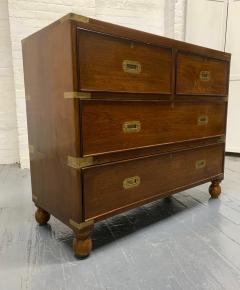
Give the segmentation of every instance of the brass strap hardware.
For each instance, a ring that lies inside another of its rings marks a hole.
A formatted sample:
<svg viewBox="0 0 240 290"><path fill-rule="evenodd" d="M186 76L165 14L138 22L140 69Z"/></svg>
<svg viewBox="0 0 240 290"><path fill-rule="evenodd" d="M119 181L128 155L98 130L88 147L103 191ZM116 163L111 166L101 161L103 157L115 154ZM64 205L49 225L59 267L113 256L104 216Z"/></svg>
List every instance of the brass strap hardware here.
<svg viewBox="0 0 240 290"><path fill-rule="evenodd" d="M38 199L39 198L35 195L33 193L32 196L33 201L37 201Z"/></svg>
<svg viewBox="0 0 240 290"><path fill-rule="evenodd" d="M29 152L30 154L34 154L34 146L30 144L29 145Z"/></svg>
<svg viewBox="0 0 240 290"><path fill-rule="evenodd" d="M30 101L31 100L31 96L30 95L26 95L25 98L26 101Z"/></svg>
<svg viewBox="0 0 240 290"><path fill-rule="evenodd" d="M139 121L126 121L125 123L124 121L122 128L124 133L132 133L139 132L141 129L141 122Z"/></svg>
<svg viewBox="0 0 240 290"><path fill-rule="evenodd" d="M206 115L202 115L198 117L198 125L207 125L208 123L208 116Z"/></svg>
<svg viewBox="0 0 240 290"><path fill-rule="evenodd" d="M68 20L72 20L81 22L86 23L90 22L89 21L89 18L85 16L79 15L72 13L70 13L64 16L59 20L60 22L61 23L62 23Z"/></svg>
<svg viewBox="0 0 240 290"><path fill-rule="evenodd" d="M141 72L141 64L137 61L128 60L124 60L122 63L122 67L124 72L130 73L137 74Z"/></svg>
<svg viewBox="0 0 240 290"><path fill-rule="evenodd" d="M80 99L91 99L91 93L87 92L64 92L64 98L67 99L71 99L75 98Z"/></svg>
<svg viewBox="0 0 240 290"><path fill-rule="evenodd" d="M201 81L209 81L210 79L210 71L200 71L200 72L199 76Z"/></svg>
<svg viewBox="0 0 240 290"><path fill-rule="evenodd" d="M196 170L204 168L206 165L206 160L204 159L202 160L197 160L195 164L195 168L198 169Z"/></svg>
<svg viewBox="0 0 240 290"><path fill-rule="evenodd" d="M130 177L123 180L123 187L124 189L128 189L139 186L141 182L141 180L139 176L132 176L134 177Z"/></svg>
<svg viewBox="0 0 240 290"><path fill-rule="evenodd" d="M221 136L218 140L220 141L218 142L225 142L225 136Z"/></svg>
<svg viewBox="0 0 240 290"><path fill-rule="evenodd" d="M94 220L89 220L85 222L79 223L78 223L71 219L69 219L69 224L75 228L79 230L83 229L94 224Z"/></svg>
<svg viewBox="0 0 240 290"><path fill-rule="evenodd" d="M68 156L67 159L67 164L68 166L73 168L76 169L81 169L81 168L93 165L93 157L86 157L82 158L70 156Z"/></svg>

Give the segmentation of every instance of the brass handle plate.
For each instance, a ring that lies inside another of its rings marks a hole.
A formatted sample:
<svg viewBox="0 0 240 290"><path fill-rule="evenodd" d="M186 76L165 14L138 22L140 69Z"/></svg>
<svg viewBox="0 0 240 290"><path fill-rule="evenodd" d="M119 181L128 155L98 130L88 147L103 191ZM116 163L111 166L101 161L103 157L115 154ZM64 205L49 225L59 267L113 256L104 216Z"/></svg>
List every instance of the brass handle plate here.
<svg viewBox="0 0 240 290"><path fill-rule="evenodd" d="M209 81L210 79L210 74L211 76L210 71L200 71L200 72L199 76L201 81Z"/></svg>
<svg viewBox="0 0 240 290"><path fill-rule="evenodd" d="M123 182L123 187L124 189L128 189L136 187L140 185L141 181L140 177L138 176L132 176L134 177L129 177L124 179Z"/></svg>
<svg viewBox="0 0 240 290"><path fill-rule="evenodd" d="M198 125L204 125L208 124L208 116L206 115L202 115L198 117Z"/></svg>
<svg viewBox="0 0 240 290"><path fill-rule="evenodd" d="M122 128L124 133L135 133L140 131L141 129L141 122L139 121L126 121L125 123L124 121Z"/></svg>
<svg viewBox="0 0 240 290"><path fill-rule="evenodd" d="M200 169L204 168L206 165L206 160L204 159L200 160L197 160L195 163L195 167L197 170Z"/></svg>
<svg viewBox="0 0 240 290"><path fill-rule="evenodd" d="M124 72L135 74L139 74L141 71L141 64L137 61L128 60L124 60L122 63L122 67Z"/></svg>

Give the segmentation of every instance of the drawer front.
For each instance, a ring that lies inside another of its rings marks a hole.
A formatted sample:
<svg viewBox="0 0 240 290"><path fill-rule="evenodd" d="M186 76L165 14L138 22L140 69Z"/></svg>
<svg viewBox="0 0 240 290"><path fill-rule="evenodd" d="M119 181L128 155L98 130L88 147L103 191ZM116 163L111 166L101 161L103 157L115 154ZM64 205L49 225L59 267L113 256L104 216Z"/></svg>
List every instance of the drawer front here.
<svg viewBox="0 0 240 290"><path fill-rule="evenodd" d="M226 96L228 88L228 77L229 63L225 61L216 60L211 58L179 53L177 59L177 69L176 92L178 94L190 94L211 95Z"/></svg>
<svg viewBox="0 0 240 290"><path fill-rule="evenodd" d="M94 91L125 92L159 93L168 94L171 92L171 73L172 53L171 49L137 43L128 40L120 39L92 32L80 31L78 33L79 60L80 78L79 83L80 89Z"/></svg>
<svg viewBox="0 0 240 290"><path fill-rule="evenodd" d="M134 204L151 198L195 183L222 173L223 167L223 143L217 145L165 155L161 155L153 157L149 157L106 165L91 167L83 169L84 193L84 197L85 219L98 217L108 213Z"/></svg>
<svg viewBox="0 0 240 290"><path fill-rule="evenodd" d="M176 103L173 107L170 103L156 102L138 102L134 101L130 102L118 101L84 101L81 106L82 114L82 155L91 155L151 146L201 138L223 135L225 131L225 124L226 104L222 102L217 103Z"/></svg>

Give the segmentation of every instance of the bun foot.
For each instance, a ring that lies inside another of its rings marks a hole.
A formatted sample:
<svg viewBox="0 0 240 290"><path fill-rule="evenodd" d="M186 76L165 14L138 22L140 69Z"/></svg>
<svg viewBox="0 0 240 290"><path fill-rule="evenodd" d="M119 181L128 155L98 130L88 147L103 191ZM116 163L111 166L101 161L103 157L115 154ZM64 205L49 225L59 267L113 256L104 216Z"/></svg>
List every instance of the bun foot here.
<svg viewBox="0 0 240 290"><path fill-rule="evenodd" d="M91 238L85 239L86 240L82 240L75 238L74 239L73 244L73 248L75 256L79 258L84 258L88 257L92 249L92 242Z"/></svg>
<svg viewBox="0 0 240 290"><path fill-rule="evenodd" d="M81 229L82 230L74 230L75 236L74 240L73 241L73 248L75 256L82 259L88 257L92 249L92 240L90 236L91 232L93 228L93 225L92 225Z"/></svg>
<svg viewBox="0 0 240 290"><path fill-rule="evenodd" d="M44 210L40 208L37 208L36 212L35 213L35 218L39 225L46 225L50 218L50 214Z"/></svg>
<svg viewBox="0 0 240 290"><path fill-rule="evenodd" d="M214 180L213 182L212 180L212 184L209 187L209 192L212 198L218 198L221 193L221 189L220 182L219 180Z"/></svg>

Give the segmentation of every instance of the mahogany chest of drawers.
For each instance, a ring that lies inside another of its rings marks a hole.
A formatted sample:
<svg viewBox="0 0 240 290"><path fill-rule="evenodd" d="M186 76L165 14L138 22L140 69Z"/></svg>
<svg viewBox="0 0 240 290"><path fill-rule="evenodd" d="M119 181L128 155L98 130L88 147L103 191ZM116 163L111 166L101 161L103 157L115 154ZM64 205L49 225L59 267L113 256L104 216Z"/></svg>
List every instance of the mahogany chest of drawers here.
<svg viewBox="0 0 240 290"><path fill-rule="evenodd" d="M39 224L47 224L51 214L73 229L75 236L73 246L76 255L82 257L87 256L91 250L92 244L90 234L95 222L127 210L206 182L211 182L209 190L211 196L216 199L221 191L219 183L223 179L228 87L230 58L230 54L134 30L73 14L69 14L59 20L22 41L23 54L32 187L32 197L37 209L35 217Z"/></svg>

